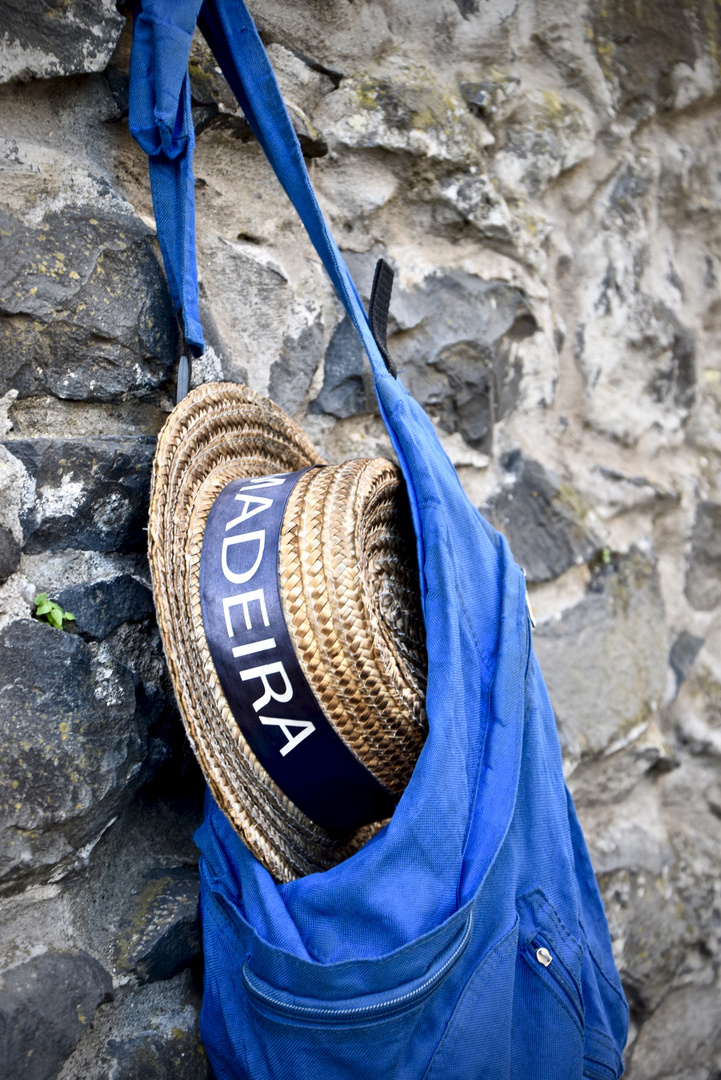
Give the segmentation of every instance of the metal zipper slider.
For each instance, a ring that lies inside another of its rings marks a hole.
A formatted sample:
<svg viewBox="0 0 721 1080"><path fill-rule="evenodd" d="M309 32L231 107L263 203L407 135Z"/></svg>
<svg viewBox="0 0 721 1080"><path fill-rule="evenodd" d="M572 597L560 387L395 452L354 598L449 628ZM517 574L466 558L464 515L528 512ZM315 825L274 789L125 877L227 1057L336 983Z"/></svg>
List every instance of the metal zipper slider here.
<svg viewBox="0 0 721 1080"><path fill-rule="evenodd" d="M549 951L544 947L539 947L536 951L536 958L544 967L548 967L552 962L553 958Z"/></svg>

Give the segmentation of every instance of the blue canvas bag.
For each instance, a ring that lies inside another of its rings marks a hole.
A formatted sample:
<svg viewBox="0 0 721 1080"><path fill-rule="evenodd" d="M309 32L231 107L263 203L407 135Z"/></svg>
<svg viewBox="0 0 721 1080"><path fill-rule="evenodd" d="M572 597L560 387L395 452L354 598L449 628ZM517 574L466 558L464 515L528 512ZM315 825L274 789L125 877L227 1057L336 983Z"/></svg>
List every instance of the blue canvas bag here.
<svg viewBox="0 0 721 1080"><path fill-rule="evenodd" d="M596 880L564 776L553 711L532 648L524 578L505 542L470 504L427 416L386 366L347 268L320 212L265 50L241 0L145 0L136 18L131 71L130 128L148 153L158 233L172 293L191 350L202 352L203 340L197 313L192 164L193 135L187 63L196 18L251 127L299 214L365 347L373 371L380 409L407 486L416 537L428 655L428 737L412 777L389 824L355 855L331 870L279 885L251 854L209 795L197 841L201 851L201 906L205 968L201 1031L218 1080L306 1077L321 1080L507 1080L611 1080L621 1075L628 1014Z"/></svg>

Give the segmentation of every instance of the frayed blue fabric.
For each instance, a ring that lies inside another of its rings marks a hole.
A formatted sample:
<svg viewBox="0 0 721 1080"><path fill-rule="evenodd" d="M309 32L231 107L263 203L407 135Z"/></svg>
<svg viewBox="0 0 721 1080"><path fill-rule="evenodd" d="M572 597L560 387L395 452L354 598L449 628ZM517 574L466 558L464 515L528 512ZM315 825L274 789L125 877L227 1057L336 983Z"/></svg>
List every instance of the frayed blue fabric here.
<svg viewBox="0 0 721 1080"><path fill-rule="evenodd" d="M369 356L383 418L407 484L416 537L429 662L427 700L429 735L409 784L389 824L353 857L329 871L278 886L249 851L208 794L205 821L195 837L201 851L201 905L205 970L202 1038L218 1080L278 1080L292 1076L334 1080L507 1080L613 1080L621 1075L628 1016L600 897L585 843L564 781L554 716L532 648L524 578L504 541L469 502L428 418L401 383L389 374L373 338L362 303L315 199L300 150L264 49L242 0L205 0L198 21L259 142L301 217ZM168 24L187 36L193 3L154 0L152 34L135 37L131 98L148 99L138 79L152 79L156 103L178 94L178 124L154 106L167 131L182 130L189 116L181 90L187 67L172 71L178 37L169 31L164 52L160 28ZM189 236L185 210L176 221L158 218L158 228L176 230L166 249L177 253ZM154 135L144 132L148 145L163 144L159 118ZM175 264L177 274L190 263L188 252Z"/></svg>

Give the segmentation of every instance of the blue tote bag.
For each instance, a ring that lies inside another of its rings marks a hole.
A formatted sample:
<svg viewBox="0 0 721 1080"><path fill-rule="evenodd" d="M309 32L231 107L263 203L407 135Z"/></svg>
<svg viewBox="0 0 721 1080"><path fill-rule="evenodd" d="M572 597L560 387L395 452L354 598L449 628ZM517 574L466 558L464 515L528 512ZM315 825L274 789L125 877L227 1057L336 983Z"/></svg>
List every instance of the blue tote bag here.
<svg viewBox="0 0 721 1080"><path fill-rule="evenodd" d="M505 542L470 504L428 418L384 362L355 287L315 199L300 150L262 43L241 0L144 0L136 19L131 71L131 129L150 157L151 181L159 238L172 293L191 350L203 351L197 308L192 165L193 136L187 62L196 19L282 185L298 211L368 354L382 415L407 486L416 538L428 656L428 738L406 791L388 825L351 858L326 872L278 885L249 851L209 795L197 842L201 851L201 909L205 966L201 1032L217 1080L272 1080L301 1077L323 1080L613 1080L621 1075L628 1013L587 848L564 780L554 716L532 647L524 577Z"/></svg>

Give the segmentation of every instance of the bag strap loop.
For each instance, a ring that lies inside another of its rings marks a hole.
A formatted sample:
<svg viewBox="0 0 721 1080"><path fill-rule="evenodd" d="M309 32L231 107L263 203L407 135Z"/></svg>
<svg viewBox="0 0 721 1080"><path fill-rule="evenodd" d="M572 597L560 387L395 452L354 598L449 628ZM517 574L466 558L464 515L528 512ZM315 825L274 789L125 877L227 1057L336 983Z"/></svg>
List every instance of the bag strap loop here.
<svg viewBox="0 0 721 1080"><path fill-rule="evenodd" d="M394 277L394 272L387 262L381 258L377 263L370 297L368 317L370 325L374 338L388 370L393 376L397 378L397 369L387 347L387 324Z"/></svg>
<svg viewBox="0 0 721 1080"><path fill-rule="evenodd" d="M243 0L204 0L167 0L142 0L142 12L136 15L131 75L130 124L132 133L149 155L151 184L159 240L176 311L182 314L186 340L198 356L205 347L198 315L192 160L194 144L188 66L192 30L196 20L240 105L251 128L300 217L367 352L376 381L392 377L395 370L386 349L384 332L376 337L346 265L326 223L313 190L297 138L264 47ZM383 271L383 285L376 304L378 330L384 330L381 302L389 275ZM160 48L162 34L166 44L172 29L172 49ZM175 123L169 122L175 93Z"/></svg>
<svg viewBox="0 0 721 1080"><path fill-rule="evenodd" d="M192 355L200 355L204 350L203 334L199 318L192 161L195 141L191 107L188 61L193 34L201 0L160 0L143 0L134 10L134 33L130 67L129 125L132 134L148 155L151 190L158 238L174 308L182 326L183 336Z"/></svg>

